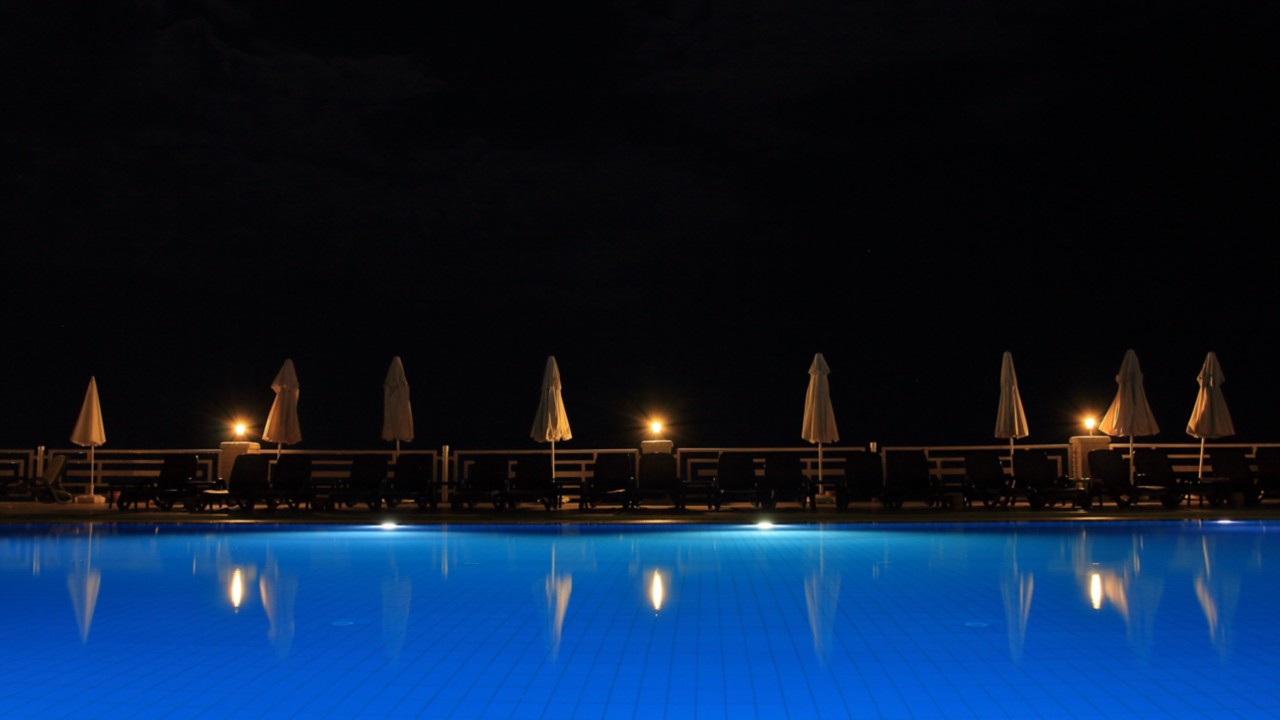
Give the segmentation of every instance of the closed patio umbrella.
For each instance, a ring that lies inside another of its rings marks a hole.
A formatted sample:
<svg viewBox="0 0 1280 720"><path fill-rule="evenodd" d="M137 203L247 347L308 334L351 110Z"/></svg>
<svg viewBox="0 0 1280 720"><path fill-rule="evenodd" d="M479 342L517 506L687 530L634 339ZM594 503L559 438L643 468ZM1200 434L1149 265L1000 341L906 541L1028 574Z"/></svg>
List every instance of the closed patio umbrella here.
<svg viewBox="0 0 1280 720"><path fill-rule="evenodd" d="M816 353L808 371L810 379L806 395L801 438L818 446L818 482L822 483L823 473L823 444L837 442L839 438L834 412L831 404L828 378L830 369L821 353Z"/></svg>
<svg viewBox="0 0 1280 720"><path fill-rule="evenodd" d="M1159 428L1146 398L1141 369L1135 351L1127 350L1116 378L1118 389L1112 403L1099 424L1098 429L1109 436L1129 436L1130 482L1132 483L1134 470L1133 461L1133 437L1155 435L1159 433Z"/></svg>
<svg viewBox="0 0 1280 720"><path fill-rule="evenodd" d="M545 366L538 408L532 425L531 436L537 443L549 442L551 451L551 470L553 485L555 477L555 442L572 439L571 429L562 398L562 384L555 356L549 356Z"/></svg>
<svg viewBox="0 0 1280 720"><path fill-rule="evenodd" d="M1010 462L1012 463L1015 439L1029 436L1029 429L1019 391L1013 360L1009 351L1003 353L1000 377L1000 390L997 416L994 433L995 438L1008 438L1010 445Z"/></svg>
<svg viewBox="0 0 1280 720"><path fill-rule="evenodd" d="M395 457L398 458L401 441L410 442L414 439L413 416L410 401L410 390L400 356L394 356L384 382L384 415L382 431L382 438L387 441L394 441L396 445Z"/></svg>
<svg viewBox="0 0 1280 720"><path fill-rule="evenodd" d="M105 498L95 495L95 472L94 449L106 442L106 438L95 377L91 376L78 418L69 440L77 445L89 448L90 482L88 494L75 498L81 502L105 502Z"/></svg>
<svg viewBox="0 0 1280 720"><path fill-rule="evenodd" d="M1197 377L1199 388L1186 431L1190 436L1200 439L1200 447L1198 467L1198 477L1203 477L1203 467L1205 440L1235 435L1233 423L1221 387L1225 379L1215 352L1209 351Z"/></svg>
<svg viewBox="0 0 1280 720"><path fill-rule="evenodd" d="M277 456L279 457L282 445L298 443L301 439L301 434L297 411L299 392L299 384L292 360L287 358L270 386L276 395L270 410L263 431L263 440L277 443Z"/></svg>

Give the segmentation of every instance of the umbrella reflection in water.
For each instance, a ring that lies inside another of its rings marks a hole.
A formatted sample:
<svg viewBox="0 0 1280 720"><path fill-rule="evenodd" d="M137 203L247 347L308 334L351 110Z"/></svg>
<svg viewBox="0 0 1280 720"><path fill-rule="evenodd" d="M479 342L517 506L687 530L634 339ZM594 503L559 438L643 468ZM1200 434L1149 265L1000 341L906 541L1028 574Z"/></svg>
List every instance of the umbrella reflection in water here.
<svg viewBox="0 0 1280 720"><path fill-rule="evenodd" d="M82 644L86 644L92 623L101 584L101 572L92 567L93 541L93 526L89 525L89 535L86 542L86 558L83 565L77 564L77 568L67 575L67 583Z"/></svg>
<svg viewBox="0 0 1280 720"><path fill-rule="evenodd" d="M1241 590L1241 578L1239 573L1230 568L1230 558L1215 558L1216 547L1211 547L1210 538L1201 537L1202 566L1198 568L1193 582L1195 593L1205 617L1210 640L1220 654L1225 656L1233 643L1231 630Z"/></svg>
<svg viewBox="0 0 1280 720"><path fill-rule="evenodd" d="M551 647L551 655L553 659L557 656L562 636L563 626L572 591L572 575L568 573L562 575L557 572L556 561L556 547L553 542L551 549L551 568L545 580L545 589L548 614L548 630Z"/></svg>
<svg viewBox="0 0 1280 720"><path fill-rule="evenodd" d="M263 607L269 622L268 638L281 658L287 657L290 653L296 630L295 609L298 584L296 577L282 573L274 556L268 551L264 569L259 577L259 591Z"/></svg>
<svg viewBox="0 0 1280 720"><path fill-rule="evenodd" d="M1021 661L1034 591L1034 572L1024 571L1019 567L1017 552L1017 535L1012 535L1006 542L1006 557L1000 583L1005 612L1006 624L1011 658L1016 662Z"/></svg>
<svg viewBox="0 0 1280 720"><path fill-rule="evenodd" d="M832 634L841 588L841 576L838 568L828 572L825 561L824 529L819 528L818 567L805 578L804 586L807 614L815 651L819 659L825 661L825 651Z"/></svg>

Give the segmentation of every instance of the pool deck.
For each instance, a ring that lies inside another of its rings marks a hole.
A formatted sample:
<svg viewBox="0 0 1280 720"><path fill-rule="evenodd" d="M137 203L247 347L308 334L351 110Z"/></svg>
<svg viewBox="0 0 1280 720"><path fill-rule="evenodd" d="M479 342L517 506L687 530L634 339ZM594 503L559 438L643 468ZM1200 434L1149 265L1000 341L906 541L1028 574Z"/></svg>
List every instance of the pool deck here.
<svg viewBox="0 0 1280 720"><path fill-rule="evenodd" d="M1109 503L1087 511L1070 508L1031 509L1026 506L988 508L970 507L955 509L910 505L890 511L872 503L852 504L845 512L821 504L815 509L784 505L768 512L746 504L726 506L720 511L694 507L681 511L660 507L623 510L612 506L581 510L575 505L549 511L532 504L513 510L498 511L489 506L468 510L419 510L412 505L374 511L362 506L333 510L256 509L250 512L220 509L190 512L177 508L167 512L154 507L123 510L102 504L59 504L24 501L0 501L0 524L61 523L250 523L355 524L393 522L403 525L542 524L751 524L768 521L778 524L887 523L955 523L1170 520L1203 521L1280 519L1280 503L1243 508L1214 508L1191 505L1170 511L1154 503L1120 509Z"/></svg>

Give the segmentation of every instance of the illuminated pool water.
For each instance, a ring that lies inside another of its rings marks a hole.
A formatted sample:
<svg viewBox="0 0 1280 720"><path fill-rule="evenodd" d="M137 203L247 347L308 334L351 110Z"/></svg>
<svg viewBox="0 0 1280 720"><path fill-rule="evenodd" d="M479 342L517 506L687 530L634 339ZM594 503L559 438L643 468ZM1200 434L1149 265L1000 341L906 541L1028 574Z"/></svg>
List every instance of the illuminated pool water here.
<svg viewBox="0 0 1280 720"><path fill-rule="evenodd" d="M1280 584L1272 555L1280 551L1280 523L1117 522L1005 525L662 526L378 527L291 526L0 526L0 718L130 717L277 718L419 717L424 718L1247 718L1280 716Z"/></svg>

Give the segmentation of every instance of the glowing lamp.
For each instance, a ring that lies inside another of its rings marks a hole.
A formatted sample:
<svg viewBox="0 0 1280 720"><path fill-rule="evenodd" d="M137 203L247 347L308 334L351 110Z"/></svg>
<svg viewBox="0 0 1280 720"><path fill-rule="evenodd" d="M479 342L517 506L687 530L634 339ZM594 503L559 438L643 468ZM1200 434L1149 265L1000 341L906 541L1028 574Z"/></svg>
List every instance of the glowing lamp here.
<svg viewBox="0 0 1280 720"><path fill-rule="evenodd" d="M1093 435L1095 429L1097 425L1097 419L1091 416L1084 419L1084 425L1088 430L1090 435Z"/></svg>

